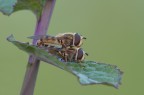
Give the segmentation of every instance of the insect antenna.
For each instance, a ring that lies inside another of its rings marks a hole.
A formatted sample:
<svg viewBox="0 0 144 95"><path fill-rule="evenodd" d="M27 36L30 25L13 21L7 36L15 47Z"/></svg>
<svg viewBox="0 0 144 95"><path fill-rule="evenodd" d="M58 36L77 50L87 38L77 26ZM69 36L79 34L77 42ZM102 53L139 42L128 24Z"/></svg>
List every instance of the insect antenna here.
<svg viewBox="0 0 144 95"><path fill-rule="evenodd" d="M86 53L84 53L88 56L90 54Z"/></svg>
<svg viewBox="0 0 144 95"><path fill-rule="evenodd" d="M86 37L82 37L82 39L88 39Z"/></svg>

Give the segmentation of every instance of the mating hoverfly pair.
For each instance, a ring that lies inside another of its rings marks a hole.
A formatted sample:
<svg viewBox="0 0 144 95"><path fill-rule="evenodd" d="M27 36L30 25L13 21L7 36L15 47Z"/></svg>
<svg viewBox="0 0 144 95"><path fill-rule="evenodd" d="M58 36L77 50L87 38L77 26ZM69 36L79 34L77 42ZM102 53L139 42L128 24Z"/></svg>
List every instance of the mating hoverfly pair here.
<svg viewBox="0 0 144 95"><path fill-rule="evenodd" d="M59 58L60 58L65 62L81 62L85 59L85 55L89 55L83 51L82 48L80 48L83 42L83 39L87 39L86 38L82 36L77 33L61 33L63 34L59 34L55 36L45 35L47 36L37 35L39 36L34 36L28 37L32 39L37 39L37 41L36 45L40 48L45 48L50 54L55 55Z"/></svg>

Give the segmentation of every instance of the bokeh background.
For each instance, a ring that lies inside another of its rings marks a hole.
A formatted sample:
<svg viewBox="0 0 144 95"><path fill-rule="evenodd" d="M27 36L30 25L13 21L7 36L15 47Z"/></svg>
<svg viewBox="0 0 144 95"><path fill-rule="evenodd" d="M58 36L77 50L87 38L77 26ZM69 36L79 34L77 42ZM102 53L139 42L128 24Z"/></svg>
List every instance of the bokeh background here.
<svg viewBox="0 0 144 95"><path fill-rule="evenodd" d="M43 62L40 66L39 72L35 89L35 95L144 95L144 61L144 0L57 0L56 4L51 21L48 33L52 35L65 32L77 32L88 38L84 43L83 47L85 51L89 53L89 55L85 60L90 60L112 64L117 65L124 73L122 81L122 85L120 85L119 89L104 85L95 85L83 86L79 84L76 77L60 69L50 65ZM28 56L25 52L19 50L13 45L7 41L6 42L6 37L13 33L16 39L25 42L30 42L32 40L25 38L32 35L35 28L36 20L35 16L29 11L20 11L16 12L10 16L5 16L0 12L0 95L19 95L25 73Z"/></svg>

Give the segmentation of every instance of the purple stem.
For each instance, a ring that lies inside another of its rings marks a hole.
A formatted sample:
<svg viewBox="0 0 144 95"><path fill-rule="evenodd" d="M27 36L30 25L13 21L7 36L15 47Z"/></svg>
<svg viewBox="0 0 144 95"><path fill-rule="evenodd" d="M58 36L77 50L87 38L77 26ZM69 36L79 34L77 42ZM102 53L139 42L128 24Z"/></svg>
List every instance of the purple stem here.
<svg viewBox="0 0 144 95"><path fill-rule="evenodd" d="M37 76L40 63L41 62L34 57L35 56L30 56L29 59L27 66L27 67L24 80L21 91L20 95L33 95L34 91L34 89L36 81ZM41 16L37 21L37 23L34 35L46 35L46 31L47 32L51 17L54 7L56 0L47 0L45 5ZM36 44L36 40L33 40L33 44Z"/></svg>

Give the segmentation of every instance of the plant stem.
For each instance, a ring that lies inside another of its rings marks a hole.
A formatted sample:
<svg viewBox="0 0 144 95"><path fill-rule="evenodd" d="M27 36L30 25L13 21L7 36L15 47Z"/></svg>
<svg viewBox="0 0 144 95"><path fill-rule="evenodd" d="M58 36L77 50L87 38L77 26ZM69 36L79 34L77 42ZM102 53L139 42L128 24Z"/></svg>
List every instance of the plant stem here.
<svg viewBox="0 0 144 95"><path fill-rule="evenodd" d="M34 57L36 56L30 56L29 59L27 66L27 67L24 80L21 91L20 95L33 95L34 91L34 89L36 81L37 76L40 63L41 62ZM45 35L48 29L48 28L50 21L51 16L53 11L56 0L47 0L43 9L43 11L41 16L37 21L37 23L34 35ZM33 40L33 44L36 44L36 40Z"/></svg>

